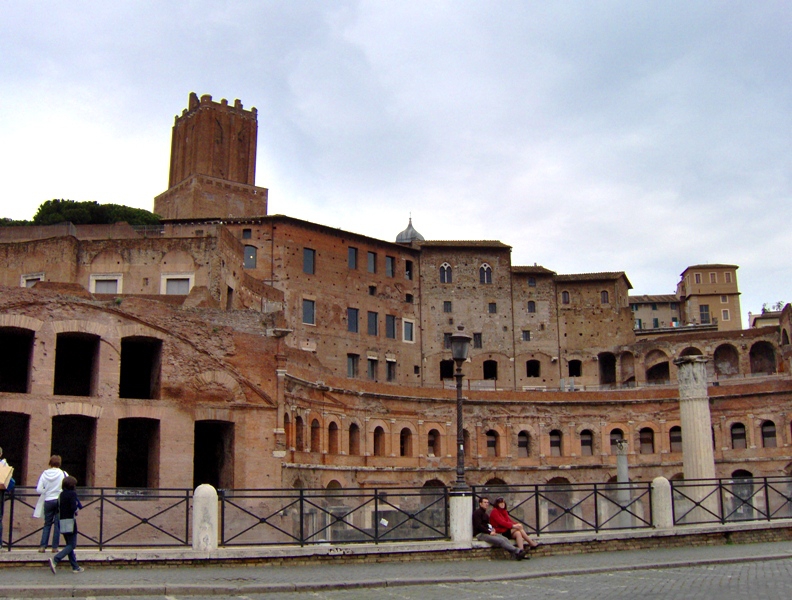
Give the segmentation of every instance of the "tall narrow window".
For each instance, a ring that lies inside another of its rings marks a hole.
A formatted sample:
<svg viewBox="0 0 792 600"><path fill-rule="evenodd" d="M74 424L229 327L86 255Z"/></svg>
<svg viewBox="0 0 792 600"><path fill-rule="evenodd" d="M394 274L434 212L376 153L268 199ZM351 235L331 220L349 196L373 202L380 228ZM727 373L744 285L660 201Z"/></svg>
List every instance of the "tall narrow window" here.
<svg viewBox="0 0 792 600"><path fill-rule="evenodd" d="M403 320L403 341L408 342L414 342L414 323L411 321Z"/></svg>
<svg viewBox="0 0 792 600"><path fill-rule="evenodd" d="M443 311L446 313L451 313L452 311L452 302L450 301L444 301L443 304Z"/></svg>
<svg viewBox="0 0 792 600"><path fill-rule="evenodd" d="M640 451L641 454L654 454L655 451L654 446L654 431L650 428L642 428L639 433Z"/></svg>
<svg viewBox="0 0 792 600"><path fill-rule="evenodd" d="M535 301L528 301L527 305L527 309L528 313L536 313L536 305Z"/></svg>
<svg viewBox="0 0 792 600"><path fill-rule="evenodd" d="M386 261L385 265L386 269L386 277L394 277L395 273L395 257L389 256L384 257Z"/></svg>
<svg viewBox="0 0 792 600"><path fill-rule="evenodd" d="M479 272L480 278L480 284L492 284L492 268L485 262L480 268Z"/></svg>
<svg viewBox="0 0 792 600"><path fill-rule="evenodd" d="M412 431L408 428L403 428L400 433L400 456L405 457L410 457L413 455L412 444Z"/></svg>
<svg viewBox="0 0 792 600"><path fill-rule="evenodd" d="M309 274L315 274L315 268L316 250L308 248L304 248L303 253L303 269L304 273Z"/></svg>
<svg viewBox="0 0 792 600"><path fill-rule="evenodd" d="M482 348L483 342L482 337L482 333L474 333L473 336L473 347L476 348Z"/></svg>
<svg viewBox="0 0 792 600"><path fill-rule="evenodd" d="M711 321L710 316L709 305L700 305L699 309L700 311L700 322L703 326L703 324L710 324Z"/></svg>
<svg viewBox="0 0 792 600"><path fill-rule="evenodd" d="M347 376L350 378L354 378L358 376L359 362L359 355L355 354L347 354Z"/></svg>
<svg viewBox="0 0 792 600"><path fill-rule="evenodd" d="M732 449L744 449L747 447L746 440L746 430L745 426L741 423L734 423L731 427L731 441Z"/></svg>
<svg viewBox="0 0 792 600"><path fill-rule="evenodd" d="M396 361L386 361L386 367L387 371L386 376L387 381L392 382L396 380Z"/></svg>
<svg viewBox="0 0 792 600"><path fill-rule="evenodd" d="M367 330L369 335L378 336L378 313L376 312L369 311L367 315Z"/></svg>
<svg viewBox="0 0 792 600"><path fill-rule="evenodd" d="M368 362L368 378L371 380L377 380L378 376L378 359L369 358L367 362Z"/></svg>
<svg viewBox="0 0 792 600"><path fill-rule="evenodd" d="M385 434L384 430L381 426L377 426L374 431L373 438L373 454L376 456L385 456Z"/></svg>
<svg viewBox="0 0 792 600"><path fill-rule="evenodd" d="M529 435L527 431L521 431L518 435L518 457L528 457L530 449L529 446Z"/></svg>
<svg viewBox="0 0 792 600"><path fill-rule="evenodd" d="M670 451L673 452L682 452L682 431L680 426L675 426L670 429L669 433Z"/></svg>
<svg viewBox="0 0 792 600"><path fill-rule="evenodd" d="M256 268L257 262L257 249L255 246L247 245L244 248L244 263L243 265L245 269L252 269Z"/></svg>
<svg viewBox="0 0 792 600"><path fill-rule="evenodd" d="M560 430L552 430L549 435L550 441L550 456L561 456L563 448L562 447L562 434Z"/></svg>
<svg viewBox="0 0 792 600"><path fill-rule="evenodd" d="M726 272L725 274L724 272L725 282L726 283L731 283L732 281L731 273L730 272Z"/></svg>
<svg viewBox="0 0 792 600"><path fill-rule="evenodd" d="M350 246L348 249L348 269L357 269L358 257L358 249Z"/></svg>
<svg viewBox="0 0 792 600"><path fill-rule="evenodd" d="M308 324L315 325L315 301L306 299L303 299L303 323Z"/></svg>
<svg viewBox="0 0 792 600"><path fill-rule="evenodd" d="M427 439L427 452L428 456L440 456L440 434L435 428L429 431Z"/></svg>
<svg viewBox="0 0 792 600"><path fill-rule="evenodd" d="M589 430L584 430L580 432L581 454L583 456L593 456L593 433Z"/></svg>
<svg viewBox="0 0 792 600"><path fill-rule="evenodd" d="M368 251L367 256L367 269L369 273L377 273L377 256L375 252Z"/></svg>
<svg viewBox="0 0 792 600"><path fill-rule="evenodd" d="M609 295L608 291L602 290L600 296L600 300L601 304L609 304Z"/></svg>
<svg viewBox="0 0 792 600"><path fill-rule="evenodd" d="M443 340L444 348L446 349L450 349L451 347L451 333L444 333L443 336Z"/></svg>
<svg viewBox="0 0 792 600"><path fill-rule="evenodd" d="M492 302L488 303L488 313L491 314L496 314L497 312L497 305L495 302Z"/></svg>
<svg viewBox="0 0 792 600"><path fill-rule="evenodd" d="M334 422L330 422L328 429L328 454L339 454L339 430L338 425Z"/></svg>
<svg viewBox="0 0 792 600"><path fill-rule="evenodd" d="M776 433L776 429L775 424L771 421L765 421L762 425L761 429L762 437L762 443L764 448L773 448L777 447Z"/></svg>
<svg viewBox="0 0 792 600"><path fill-rule="evenodd" d="M535 277L529 277L528 280L528 286L531 287L536 287L536 281Z"/></svg>
<svg viewBox="0 0 792 600"><path fill-rule="evenodd" d="M624 435L622 430L617 428L612 430L610 434L610 451L613 456L617 453L618 442L624 439Z"/></svg>
<svg viewBox="0 0 792 600"><path fill-rule="evenodd" d="M348 332L354 333L358 333L359 329L359 309L350 307L347 310Z"/></svg>
<svg viewBox="0 0 792 600"><path fill-rule="evenodd" d="M490 430L486 432L487 456L491 457L495 457L499 456L499 452L498 443L499 439L498 432L494 430Z"/></svg>
<svg viewBox="0 0 792 600"><path fill-rule="evenodd" d="M531 331L529 330L523 330L522 333L522 341L531 341Z"/></svg>
<svg viewBox="0 0 792 600"><path fill-rule="evenodd" d="M452 283L452 269L449 263L445 262L440 267L440 283Z"/></svg>
<svg viewBox="0 0 792 600"><path fill-rule="evenodd" d="M396 317L393 315L386 315L386 338L392 339L396 339Z"/></svg>
<svg viewBox="0 0 792 600"><path fill-rule="evenodd" d="M349 428L349 455L354 456L360 455L360 429L358 425L354 423L352 423Z"/></svg>
<svg viewBox="0 0 792 600"><path fill-rule="evenodd" d="M407 260L405 262L405 277L408 281L413 279L413 261Z"/></svg>
<svg viewBox="0 0 792 600"><path fill-rule="evenodd" d="M566 305L570 304L570 295L568 291L563 291L562 294L562 304Z"/></svg>

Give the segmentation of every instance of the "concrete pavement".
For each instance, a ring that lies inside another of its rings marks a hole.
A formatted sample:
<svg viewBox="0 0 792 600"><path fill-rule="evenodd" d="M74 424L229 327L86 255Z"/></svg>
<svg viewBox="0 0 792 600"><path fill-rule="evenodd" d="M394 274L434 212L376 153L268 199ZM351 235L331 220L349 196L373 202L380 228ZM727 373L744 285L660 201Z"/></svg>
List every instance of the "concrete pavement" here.
<svg viewBox="0 0 792 600"><path fill-rule="evenodd" d="M36 554L41 566L11 566L8 562L0 571L0 598L118 597L133 596L169 597L200 596L245 596L283 592L300 592L407 586L444 583L448 584L519 581L556 576L622 572L644 569L668 569L698 565L719 565L760 561L792 560L792 541L777 542L673 548L660 546L654 549L539 556L523 561L482 558L459 560L415 560L416 556L404 554L405 560L388 562L357 562L354 557L339 554L331 560L316 564L273 564L246 566L223 564L181 564L177 561L168 566L113 566L84 561L85 573L73 574L67 563L61 563L55 576L50 571L45 560L52 554ZM460 556L450 550L449 556Z"/></svg>

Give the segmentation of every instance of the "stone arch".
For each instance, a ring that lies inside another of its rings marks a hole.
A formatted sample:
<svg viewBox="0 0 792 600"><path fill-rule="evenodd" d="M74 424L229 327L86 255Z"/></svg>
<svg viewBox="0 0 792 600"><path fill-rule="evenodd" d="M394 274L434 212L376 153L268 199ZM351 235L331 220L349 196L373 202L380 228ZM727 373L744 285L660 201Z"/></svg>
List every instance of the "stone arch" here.
<svg viewBox="0 0 792 600"><path fill-rule="evenodd" d="M0 317L0 327L10 327L30 330L37 333L45 323L40 320L23 315L3 314Z"/></svg>
<svg viewBox="0 0 792 600"><path fill-rule="evenodd" d="M91 273L119 273L123 272L126 262L120 253L112 250L103 250L94 256L90 264L90 269Z"/></svg>
<svg viewBox="0 0 792 600"><path fill-rule="evenodd" d="M751 374L772 374L776 373L776 356L774 348L769 342L763 341L758 341L752 345L749 353L750 359Z"/></svg>
<svg viewBox="0 0 792 600"><path fill-rule="evenodd" d="M662 350L655 349L647 354L645 361L647 383L653 383L658 384L670 382L670 367L668 357Z"/></svg>
<svg viewBox="0 0 792 600"><path fill-rule="evenodd" d="M632 352L625 351L620 354L620 380L622 384L635 384L635 358Z"/></svg>
<svg viewBox="0 0 792 600"><path fill-rule="evenodd" d="M226 391L229 395L225 399L227 402L244 403L246 399L244 392L238 382L230 375L226 371L204 371L193 379L193 385L197 393L210 394L213 390L216 392L218 387Z"/></svg>
<svg viewBox="0 0 792 600"><path fill-rule="evenodd" d="M171 250L164 255L160 262L160 269L162 273L178 273L193 272L195 269L195 263L193 257L185 251L181 250Z"/></svg>
<svg viewBox="0 0 792 600"><path fill-rule="evenodd" d="M735 346L727 343L719 345L715 350L713 358L715 374L719 377L725 377L739 375L739 353Z"/></svg>
<svg viewBox="0 0 792 600"><path fill-rule="evenodd" d="M679 355L680 357L687 356L696 356L703 355L703 352L698 348L694 346L688 346L681 351Z"/></svg>

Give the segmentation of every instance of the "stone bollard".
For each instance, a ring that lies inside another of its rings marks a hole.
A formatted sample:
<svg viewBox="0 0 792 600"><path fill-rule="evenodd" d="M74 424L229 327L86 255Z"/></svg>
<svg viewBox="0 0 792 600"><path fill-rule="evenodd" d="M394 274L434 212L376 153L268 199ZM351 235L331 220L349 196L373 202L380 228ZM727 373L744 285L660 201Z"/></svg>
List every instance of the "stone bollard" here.
<svg viewBox="0 0 792 600"><path fill-rule="evenodd" d="M669 529L673 527L673 508L672 489L669 480L661 476L655 478L652 482L652 504L653 526L658 529Z"/></svg>
<svg viewBox="0 0 792 600"><path fill-rule="evenodd" d="M208 484L201 484L195 489L193 500L192 546L194 551L208 552L218 549L218 495L214 487Z"/></svg>
<svg viewBox="0 0 792 600"><path fill-rule="evenodd" d="M464 494L456 494L452 493L450 497L450 530L451 540L455 542L463 542L472 543L472 514L473 510L472 505L472 496L470 493Z"/></svg>

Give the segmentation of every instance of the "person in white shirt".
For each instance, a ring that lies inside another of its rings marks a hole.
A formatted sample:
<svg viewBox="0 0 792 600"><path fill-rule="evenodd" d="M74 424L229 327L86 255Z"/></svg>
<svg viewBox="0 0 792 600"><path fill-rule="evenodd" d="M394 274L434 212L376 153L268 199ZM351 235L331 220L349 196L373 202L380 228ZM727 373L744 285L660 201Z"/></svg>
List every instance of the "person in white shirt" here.
<svg viewBox="0 0 792 600"><path fill-rule="evenodd" d="M44 517L44 523L40 545L39 552L45 552L49 541L50 532L54 524L54 530L52 540L52 551L57 553L60 537L59 506L58 499L62 490L62 481L67 474L61 468L61 457L57 455L52 455L49 461L49 467L40 476L36 489L40 496L33 514L34 518Z"/></svg>

